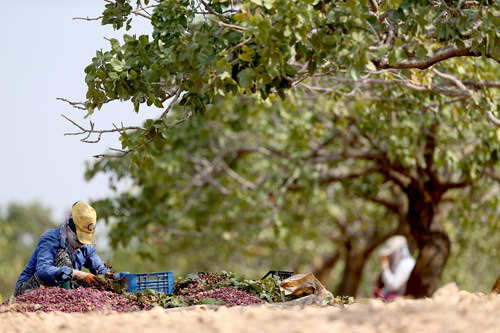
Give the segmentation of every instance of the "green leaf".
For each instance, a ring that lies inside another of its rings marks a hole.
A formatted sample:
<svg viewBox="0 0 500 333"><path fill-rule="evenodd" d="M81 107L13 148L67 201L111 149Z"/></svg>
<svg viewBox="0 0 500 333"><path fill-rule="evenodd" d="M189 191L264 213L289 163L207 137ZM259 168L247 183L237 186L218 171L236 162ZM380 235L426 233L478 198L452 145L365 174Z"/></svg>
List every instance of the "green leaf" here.
<svg viewBox="0 0 500 333"><path fill-rule="evenodd" d="M254 290L258 293L259 293L259 294L263 292L263 290L262 286L257 283L251 283L250 285L253 289Z"/></svg>
<svg viewBox="0 0 500 333"><path fill-rule="evenodd" d="M120 43L117 39L113 38L110 41L111 45L113 50L118 51L120 47Z"/></svg>
<svg viewBox="0 0 500 333"><path fill-rule="evenodd" d="M154 164L154 159L152 155L151 154L147 154L144 159L143 163L144 167L151 170L153 168Z"/></svg>
<svg viewBox="0 0 500 333"><path fill-rule="evenodd" d="M123 63L119 60L115 58L113 58L110 62L110 64L115 71L119 72L123 70Z"/></svg>
<svg viewBox="0 0 500 333"><path fill-rule="evenodd" d="M163 108L163 104L160 100L156 99L154 101L154 105L159 108Z"/></svg>
<svg viewBox="0 0 500 333"><path fill-rule="evenodd" d="M273 0L263 0L263 4L265 8L269 10L273 8L274 4L275 1Z"/></svg>
<svg viewBox="0 0 500 333"><path fill-rule="evenodd" d="M238 21L246 21L247 17L245 14L241 13L236 13L238 14L233 15L233 20Z"/></svg>
<svg viewBox="0 0 500 333"><path fill-rule="evenodd" d="M185 280L196 280L200 278L199 274L197 273L190 273L185 276Z"/></svg>
<svg viewBox="0 0 500 333"><path fill-rule="evenodd" d="M248 61L249 62L253 60L253 55L255 54L255 50L247 45L243 45L241 48L243 52L238 55L238 59L239 58L244 61Z"/></svg>
<svg viewBox="0 0 500 333"><path fill-rule="evenodd" d="M100 69L96 72L96 76L102 80L106 79L106 72L101 69Z"/></svg>
<svg viewBox="0 0 500 333"><path fill-rule="evenodd" d="M338 40L334 37L336 36L329 35L325 35L322 40L325 45L327 46L331 46L336 45L337 41Z"/></svg>
<svg viewBox="0 0 500 333"><path fill-rule="evenodd" d="M238 54L238 58L243 61L249 62L253 61L253 53L245 52L243 53Z"/></svg>
<svg viewBox="0 0 500 333"><path fill-rule="evenodd" d="M285 63L285 72L288 76L293 77L297 74L298 70L296 68L292 66L287 63L286 65Z"/></svg>
<svg viewBox="0 0 500 333"><path fill-rule="evenodd" d="M124 34L123 37L124 41L127 43L131 42L135 40L135 37L132 36L127 34Z"/></svg>
<svg viewBox="0 0 500 333"><path fill-rule="evenodd" d="M377 69L373 62L372 61L368 61L366 65L366 69L372 71L376 71Z"/></svg>
<svg viewBox="0 0 500 333"><path fill-rule="evenodd" d="M146 295L150 295L154 296L156 293L155 291L149 288L147 288L145 289L145 293Z"/></svg>
<svg viewBox="0 0 500 333"><path fill-rule="evenodd" d="M249 87L252 81L255 77L255 73L253 69L249 68L247 68L238 73L237 77L238 79L238 81L241 87L245 88Z"/></svg>

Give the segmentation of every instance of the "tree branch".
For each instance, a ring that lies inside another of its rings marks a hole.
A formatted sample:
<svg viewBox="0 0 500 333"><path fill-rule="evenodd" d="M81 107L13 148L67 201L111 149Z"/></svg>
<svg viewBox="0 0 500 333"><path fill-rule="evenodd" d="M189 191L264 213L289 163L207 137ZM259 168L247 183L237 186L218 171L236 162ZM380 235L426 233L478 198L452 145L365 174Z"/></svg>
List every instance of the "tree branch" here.
<svg viewBox="0 0 500 333"><path fill-rule="evenodd" d="M375 65L377 69L409 69L413 68L418 69L426 69L437 63L454 57L469 56L478 57L482 55L478 50L472 50L472 41L468 40L463 43L467 46L463 49L459 49L456 45L452 45L436 49L432 57L426 57L422 60L412 59L408 59L407 61L394 64L389 64L388 57L378 58L372 59L373 64ZM496 61L499 62L499 60L494 58L489 52L483 55Z"/></svg>
<svg viewBox="0 0 500 333"><path fill-rule="evenodd" d="M345 181L346 180L362 177L368 174L380 171L380 167L376 166L374 167L367 167L367 168L346 174L342 175L330 175L322 177L319 178L318 183L321 185L326 185L333 182Z"/></svg>
<svg viewBox="0 0 500 333"><path fill-rule="evenodd" d="M376 203L382 205L391 211L398 215L399 215L404 211L404 207L401 207L401 204L399 204L395 201L391 201L377 197L367 197L369 198L364 198Z"/></svg>
<svg viewBox="0 0 500 333"><path fill-rule="evenodd" d="M236 25L228 24L214 18L211 18L209 19L221 26L227 27L235 31L239 32L243 32L248 30L248 28L243 27Z"/></svg>
<svg viewBox="0 0 500 333"><path fill-rule="evenodd" d="M175 92L175 94L174 98L166 109L162 114L160 117L160 119L165 120L165 118L172 108L173 106L177 101L180 96L181 92L181 88L179 86Z"/></svg>
<svg viewBox="0 0 500 333"><path fill-rule="evenodd" d="M168 127L168 129L171 129L184 122L188 120L192 115L193 114L192 111L188 111L185 116L181 119L177 121Z"/></svg>
<svg viewBox="0 0 500 333"><path fill-rule="evenodd" d="M500 88L500 81L484 81L480 82L468 80L463 80L462 83L467 86L471 86L471 87L480 89L483 88Z"/></svg>
<svg viewBox="0 0 500 333"><path fill-rule="evenodd" d="M227 174L241 185L246 188L251 190L255 190L257 187L257 185L241 176L236 172L232 169L222 160L221 162L221 166L222 168Z"/></svg>
<svg viewBox="0 0 500 333"><path fill-rule="evenodd" d="M379 8L378 4L376 0L370 0L367 2L369 2L371 10L374 13L378 13L379 9Z"/></svg>
<svg viewBox="0 0 500 333"><path fill-rule="evenodd" d="M102 130L94 130L94 125L89 119L90 125L90 129L86 129L75 122L66 116L64 115L60 115L63 117L74 125L81 130L81 132L73 133L66 133L63 135L82 135L86 134L86 137L80 140L81 141L87 143L96 143L100 141L101 136L105 133L111 133L118 132L120 133L127 130L139 130L143 131L147 130L141 127L134 126L124 127L122 123L122 128L119 128L113 124L115 127L114 129ZM94 141L88 140L91 134L98 134L98 139Z"/></svg>
<svg viewBox="0 0 500 333"><path fill-rule="evenodd" d="M89 111L87 107L91 104L90 103L86 102L73 102L68 100L64 98L59 98L58 96L57 100L60 100L66 102L77 109ZM100 104L105 104L117 99L108 99L97 103Z"/></svg>
<svg viewBox="0 0 500 333"><path fill-rule="evenodd" d="M464 181L456 182L450 182L442 183L441 186L444 190L443 192L445 192L451 189L454 189L466 187L474 184L473 183L471 180L462 180Z"/></svg>
<svg viewBox="0 0 500 333"><path fill-rule="evenodd" d="M157 7L159 6L157 5L150 5L146 6L138 6L137 9L131 11L130 13L139 16L149 19L151 19L151 15L148 13L146 9ZM85 17L74 17L73 20L80 20L91 21L100 20L104 17L101 14L101 16L93 18ZM105 1L109 3L113 3L115 2L109 1ZM143 10L147 14L142 13Z"/></svg>
<svg viewBox="0 0 500 333"><path fill-rule="evenodd" d="M218 17L223 20L226 20L227 18L227 17L212 10L206 2L202 0L200 0L200 1L208 12L213 15Z"/></svg>

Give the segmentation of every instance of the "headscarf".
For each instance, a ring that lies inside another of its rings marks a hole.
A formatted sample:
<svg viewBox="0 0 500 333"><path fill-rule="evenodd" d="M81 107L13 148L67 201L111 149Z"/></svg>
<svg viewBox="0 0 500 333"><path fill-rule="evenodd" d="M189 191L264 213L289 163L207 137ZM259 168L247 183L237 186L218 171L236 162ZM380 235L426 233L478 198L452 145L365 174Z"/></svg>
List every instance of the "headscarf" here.
<svg viewBox="0 0 500 333"><path fill-rule="evenodd" d="M65 222L60 225L61 239L61 246L65 249L68 254L70 258L72 263L74 263L76 256L77 251L84 245L79 242L76 233L71 229L70 224L72 220L72 215L70 214Z"/></svg>
<svg viewBox="0 0 500 333"><path fill-rule="evenodd" d="M393 272L401 260L407 257L411 256L408 246L406 237L402 235L395 235L386 240L383 247L380 250L380 256L390 256L390 267Z"/></svg>
<svg viewBox="0 0 500 333"><path fill-rule="evenodd" d="M411 255L407 244L403 244L393 252L390 256L391 270L393 270L394 271L397 266L402 259L406 257L410 257Z"/></svg>

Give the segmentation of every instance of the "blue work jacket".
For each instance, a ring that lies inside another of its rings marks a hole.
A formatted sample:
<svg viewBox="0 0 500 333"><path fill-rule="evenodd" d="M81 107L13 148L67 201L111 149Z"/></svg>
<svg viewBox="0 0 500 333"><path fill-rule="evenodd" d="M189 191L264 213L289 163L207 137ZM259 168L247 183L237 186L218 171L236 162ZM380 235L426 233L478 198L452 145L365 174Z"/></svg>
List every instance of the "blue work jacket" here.
<svg viewBox="0 0 500 333"><path fill-rule="evenodd" d="M49 230L43 233L36 248L32 254L25 268L17 280L16 287L21 283L31 278L36 271L41 280L58 284L70 279L73 273L71 267L55 267L54 263L57 249L61 247L61 233L59 228ZM97 254L94 245L83 245L76 253L75 260L72 264L74 269L80 270L84 267L88 268L92 274L102 274L109 271Z"/></svg>

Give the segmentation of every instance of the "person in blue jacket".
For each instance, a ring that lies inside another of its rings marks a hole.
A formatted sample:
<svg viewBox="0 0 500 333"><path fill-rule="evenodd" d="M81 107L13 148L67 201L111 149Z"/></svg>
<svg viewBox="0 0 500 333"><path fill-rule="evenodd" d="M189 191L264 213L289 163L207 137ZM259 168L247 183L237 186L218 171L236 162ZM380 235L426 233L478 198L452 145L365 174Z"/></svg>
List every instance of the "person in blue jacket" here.
<svg viewBox="0 0 500 333"><path fill-rule="evenodd" d="M27 291L44 286L67 286L69 282L72 287L97 285L103 282L97 275L107 273L109 269L99 257L95 248L95 231L97 216L94 208L84 201L78 201L72 207L72 211L67 220L61 224L59 228L49 230L43 233L27 264L17 280L14 295L18 296ZM90 272L81 271L82 267L86 267Z"/></svg>

